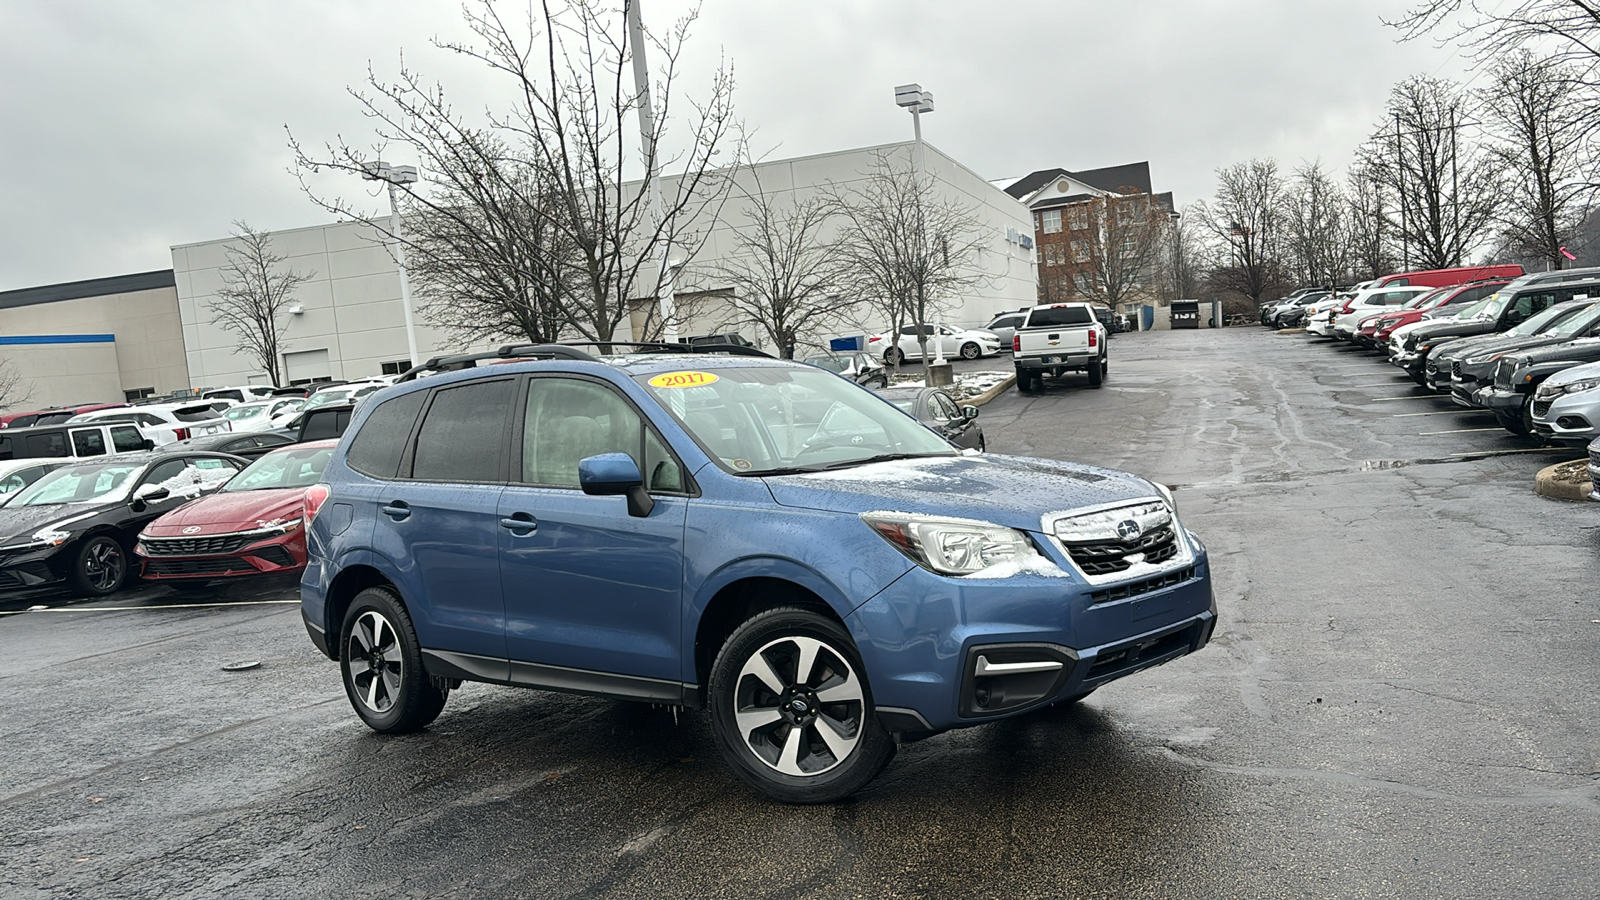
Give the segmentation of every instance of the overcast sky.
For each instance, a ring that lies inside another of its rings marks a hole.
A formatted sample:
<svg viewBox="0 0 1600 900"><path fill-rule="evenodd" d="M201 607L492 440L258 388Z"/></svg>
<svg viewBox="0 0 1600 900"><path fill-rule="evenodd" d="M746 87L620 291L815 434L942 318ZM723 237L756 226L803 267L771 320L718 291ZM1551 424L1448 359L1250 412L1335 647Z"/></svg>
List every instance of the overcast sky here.
<svg viewBox="0 0 1600 900"><path fill-rule="evenodd" d="M735 69L737 110L754 134L754 149L776 159L909 139L910 117L893 105L892 86L913 80L936 94L937 111L924 121L926 139L991 180L1056 166L1081 170L1149 159L1156 190L1173 190L1180 206L1209 195L1220 165L1258 156L1274 156L1287 167L1316 158L1340 171L1379 117L1390 86L1413 73L1471 78L1466 62L1426 42L1401 44L1379 18L1403 11L1408 0L840 0L704 0L689 51L692 72L703 74L723 56ZM235 0L7 0L0 4L0 290L171 267L171 245L226 237L235 219L270 230L321 224L330 218L306 200L290 173L284 126L310 144L342 136L358 145L369 132L345 88L363 81L368 67L392 77L401 61L444 82L458 99L492 101L504 85L432 48L430 39L467 36L454 0ZM647 26L663 28L689 5L681 0L641 0Z"/></svg>

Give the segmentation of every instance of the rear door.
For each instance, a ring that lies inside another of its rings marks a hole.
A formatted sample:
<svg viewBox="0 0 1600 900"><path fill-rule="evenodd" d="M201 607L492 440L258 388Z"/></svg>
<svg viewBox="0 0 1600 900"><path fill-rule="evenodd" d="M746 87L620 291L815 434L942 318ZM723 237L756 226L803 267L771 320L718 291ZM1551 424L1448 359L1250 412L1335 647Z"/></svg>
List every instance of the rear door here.
<svg viewBox="0 0 1600 900"><path fill-rule="evenodd" d="M688 496L684 469L637 409L608 382L575 376L537 376L529 379L513 481L501 495L499 513L500 570L507 612L507 646L514 666L528 662L527 677L540 681L564 677L555 667L618 674L673 683L655 686L664 700L671 697L681 679L683 542ZM655 505L647 517L630 517L624 496L586 496L578 484L578 462L585 457L612 452L629 454L639 465ZM636 683L622 692L653 689ZM569 686L583 687L581 672Z"/></svg>
<svg viewBox="0 0 1600 900"><path fill-rule="evenodd" d="M401 478L376 487L373 547L400 569L402 589L423 647L481 657L476 670L505 658L504 615L497 544L499 533L497 506L505 482L509 416L516 394L517 378L505 377L440 388L431 393L407 455L400 463ZM350 449L351 467L361 470L357 452L380 454L383 447L367 445L371 419ZM386 402L372 418L390 406Z"/></svg>

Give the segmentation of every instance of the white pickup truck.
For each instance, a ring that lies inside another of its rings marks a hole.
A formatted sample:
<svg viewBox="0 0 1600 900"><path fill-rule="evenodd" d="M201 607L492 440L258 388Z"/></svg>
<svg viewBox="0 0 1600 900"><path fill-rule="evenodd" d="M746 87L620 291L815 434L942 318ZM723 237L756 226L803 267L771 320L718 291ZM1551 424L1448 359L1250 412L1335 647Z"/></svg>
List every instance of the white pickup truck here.
<svg viewBox="0 0 1600 900"><path fill-rule="evenodd" d="M1013 339L1013 354L1019 392L1028 393L1042 386L1042 376L1047 373L1057 377L1068 371L1085 371L1090 386L1100 387L1108 372L1107 333L1095 314L1092 304L1078 302L1042 305L1031 308L1022 324L1018 326Z"/></svg>

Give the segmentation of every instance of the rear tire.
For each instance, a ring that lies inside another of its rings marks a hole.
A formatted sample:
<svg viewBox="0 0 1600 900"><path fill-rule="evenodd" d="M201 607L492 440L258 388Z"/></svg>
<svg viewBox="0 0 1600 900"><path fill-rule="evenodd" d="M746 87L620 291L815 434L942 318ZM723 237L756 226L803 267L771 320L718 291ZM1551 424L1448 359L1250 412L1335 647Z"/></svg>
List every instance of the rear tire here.
<svg viewBox="0 0 1600 900"><path fill-rule="evenodd" d="M1091 387L1100 387L1103 383L1107 366L1105 358L1101 357L1099 360L1089 366L1087 370L1088 378L1088 382Z"/></svg>
<svg viewBox="0 0 1600 900"><path fill-rule="evenodd" d="M1031 376L1025 371L1020 369L1016 371L1016 387L1019 393L1027 394L1032 393Z"/></svg>
<svg viewBox="0 0 1600 900"><path fill-rule="evenodd" d="M809 609L780 607L763 612L746 621L725 641L712 667L709 690L713 729L720 751L736 773L762 793L788 803L823 803L846 799L876 777L894 755L895 743L876 718L861 659L848 633L836 622Z"/></svg>
<svg viewBox="0 0 1600 900"><path fill-rule="evenodd" d="M437 685L424 669L412 621L397 594L385 586L363 589L352 601L340 632L340 665L347 696L359 717L372 729L381 733L407 733L423 729L441 713L448 696L448 690Z"/></svg>
<svg viewBox="0 0 1600 900"><path fill-rule="evenodd" d="M904 354L897 348L892 347L884 352L884 360L886 365L891 366L895 366L904 361Z"/></svg>

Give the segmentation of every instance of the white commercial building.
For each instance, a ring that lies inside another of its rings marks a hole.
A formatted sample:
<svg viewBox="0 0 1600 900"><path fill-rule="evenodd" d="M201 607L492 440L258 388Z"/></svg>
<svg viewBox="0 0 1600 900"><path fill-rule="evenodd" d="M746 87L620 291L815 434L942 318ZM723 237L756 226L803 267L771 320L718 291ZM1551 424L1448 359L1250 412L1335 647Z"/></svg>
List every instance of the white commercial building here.
<svg viewBox="0 0 1600 900"><path fill-rule="evenodd" d="M272 252L285 258L284 267L310 277L295 293L297 308L286 328L283 361L284 380L351 379L400 371L408 359L398 266L379 234L359 224L346 222L272 233ZM1037 294L1030 213L1026 206L933 147L925 145L925 170L940 197L969 205L981 239L973 289L950 303L943 317L950 325L982 326L998 312L1031 305ZM236 337L211 323L210 305L222 285L230 238L173 247L172 255L189 377L195 387L262 381L266 376L246 355L236 352ZM722 288L715 274L720 260L735 252L734 233L748 224L737 189L713 223L691 223L688 231L703 234L703 243L686 262L678 288L701 299L687 305L682 334L738 332L761 344L765 340L714 296ZM832 189L845 191L868 175L885 154L899 165L910 165L913 146L910 142L764 163L738 175L742 189L799 200ZM423 358L471 349L416 316L418 355ZM888 324L865 316L837 323L830 333L810 336L817 343L830 336L884 329ZM648 296L654 283L639 286ZM638 335L620 334L618 340L635 339Z"/></svg>

